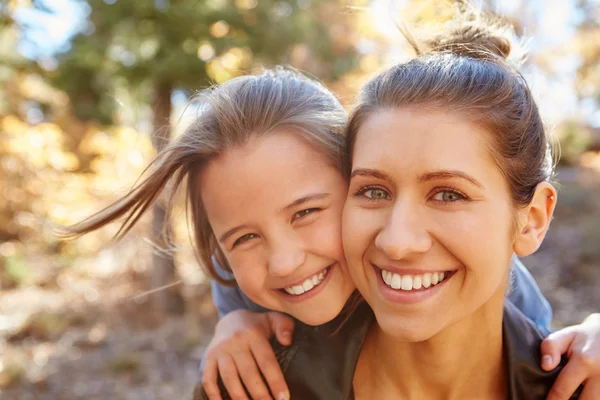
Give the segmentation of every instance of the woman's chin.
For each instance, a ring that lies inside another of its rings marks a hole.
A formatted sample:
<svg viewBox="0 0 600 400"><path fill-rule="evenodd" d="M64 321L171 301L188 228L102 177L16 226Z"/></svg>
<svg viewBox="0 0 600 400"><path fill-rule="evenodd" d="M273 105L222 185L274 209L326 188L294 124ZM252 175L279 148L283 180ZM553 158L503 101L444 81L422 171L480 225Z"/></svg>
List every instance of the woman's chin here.
<svg viewBox="0 0 600 400"><path fill-rule="evenodd" d="M409 318L392 318L388 315L382 316L381 320L377 318L380 330L388 336L392 337L396 340L411 343L422 342L430 339L440 332L442 329L439 324L432 326L425 322L416 321Z"/></svg>

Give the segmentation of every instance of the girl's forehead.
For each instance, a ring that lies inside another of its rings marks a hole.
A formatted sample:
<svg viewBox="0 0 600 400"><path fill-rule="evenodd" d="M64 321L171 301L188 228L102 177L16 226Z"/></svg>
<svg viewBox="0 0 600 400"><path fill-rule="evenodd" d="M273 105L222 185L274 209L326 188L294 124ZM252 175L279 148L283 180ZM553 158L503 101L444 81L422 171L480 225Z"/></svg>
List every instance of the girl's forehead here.
<svg viewBox="0 0 600 400"><path fill-rule="evenodd" d="M330 159L294 135L283 133L268 135L245 146L232 149L211 161L199 176L200 193L208 211L217 209L225 214L233 210L259 208L264 209L271 205L279 205L284 206L289 202L308 193L321 193L327 190L337 190L334 184L343 179L341 173L331 165Z"/></svg>

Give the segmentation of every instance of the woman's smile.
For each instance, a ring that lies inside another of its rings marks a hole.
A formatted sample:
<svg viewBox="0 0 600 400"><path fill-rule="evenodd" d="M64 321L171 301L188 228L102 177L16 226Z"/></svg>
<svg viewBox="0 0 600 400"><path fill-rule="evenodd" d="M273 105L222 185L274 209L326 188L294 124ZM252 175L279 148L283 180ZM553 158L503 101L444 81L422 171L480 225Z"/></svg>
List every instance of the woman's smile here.
<svg viewBox="0 0 600 400"><path fill-rule="evenodd" d="M375 264L371 263L379 292L384 299L395 303L410 304L421 302L429 299L439 294L443 287L455 274L456 270L430 270L408 269L401 270L388 267L381 267Z"/></svg>

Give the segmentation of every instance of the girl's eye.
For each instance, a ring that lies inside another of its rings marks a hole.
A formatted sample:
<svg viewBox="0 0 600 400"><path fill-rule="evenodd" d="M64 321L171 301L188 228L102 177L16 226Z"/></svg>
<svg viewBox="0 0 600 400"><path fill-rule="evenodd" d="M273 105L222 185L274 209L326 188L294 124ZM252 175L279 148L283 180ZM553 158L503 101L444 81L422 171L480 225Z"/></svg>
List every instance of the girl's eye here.
<svg viewBox="0 0 600 400"><path fill-rule="evenodd" d="M434 195L432 199L436 201L448 203L454 202L461 201L466 199L465 196L455 191L447 190L442 190Z"/></svg>
<svg viewBox="0 0 600 400"><path fill-rule="evenodd" d="M315 212L320 210L317 208L310 208L308 209L302 210L294 214L293 219L295 220L299 218L301 218L307 215Z"/></svg>
<svg viewBox="0 0 600 400"><path fill-rule="evenodd" d="M358 195L363 197L369 200L387 200L391 199L391 197L388 192L380 188L368 188L368 187L360 190L357 194Z"/></svg>
<svg viewBox="0 0 600 400"><path fill-rule="evenodd" d="M250 234L246 234L237 239L233 244L233 248L248 241L257 237L259 237L255 234L251 233Z"/></svg>

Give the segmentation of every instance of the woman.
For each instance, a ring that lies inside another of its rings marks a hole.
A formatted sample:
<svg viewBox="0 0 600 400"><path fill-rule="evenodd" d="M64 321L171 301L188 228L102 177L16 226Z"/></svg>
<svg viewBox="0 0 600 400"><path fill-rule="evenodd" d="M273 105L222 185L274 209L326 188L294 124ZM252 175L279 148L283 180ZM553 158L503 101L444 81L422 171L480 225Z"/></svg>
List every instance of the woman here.
<svg viewBox="0 0 600 400"><path fill-rule="evenodd" d="M544 335L511 305L503 306L512 254L528 255L537 249L548 227L557 195L549 182L553 169L541 120L526 83L503 59L510 53L510 43L475 24L463 24L451 36L431 42L433 50L411 62L390 69L366 85L349 125L349 154L353 157L350 190L344 213L344 246L354 281L374 313L377 323L370 324L370 311L362 305L333 338L303 326L300 340L290 350L278 349L278 354L294 398L348 398L354 390L358 398L544 398L559 371L543 374L539 366L538 346ZM461 364L460 374L453 374Z"/></svg>

